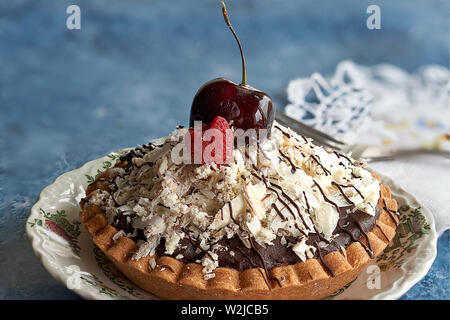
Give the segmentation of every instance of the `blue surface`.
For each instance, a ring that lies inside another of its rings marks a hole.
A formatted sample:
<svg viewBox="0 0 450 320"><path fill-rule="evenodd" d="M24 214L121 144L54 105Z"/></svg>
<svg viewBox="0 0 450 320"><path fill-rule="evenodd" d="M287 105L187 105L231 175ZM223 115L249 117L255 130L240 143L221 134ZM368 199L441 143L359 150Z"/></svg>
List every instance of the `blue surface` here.
<svg viewBox="0 0 450 320"><path fill-rule="evenodd" d="M197 89L206 81L221 76L240 81L240 57L234 39L224 24L218 1L122 1L114 0L78 1L20 0L0 3L0 250L0 299L73 299L78 297L52 278L34 257L24 231L25 222L30 208L41 190L60 174L117 149L145 143L150 139L166 135L178 124L187 124L191 101ZM430 62L448 66L449 1L364 1L232 0L228 2L231 19L242 41L247 58L249 83L269 93L279 107L286 102L285 88L290 79L317 71L326 74L333 72L337 62L349 58L361 64L393 63L411 72ZM439 239L438 256L429 274L406 294L402 299L449 299L449 231ZM366 7L374 2L382 8L382 30L370 31L365 27ZM66 27L66 6L77 3L82 10L82 29L70 31Z"/></svg>

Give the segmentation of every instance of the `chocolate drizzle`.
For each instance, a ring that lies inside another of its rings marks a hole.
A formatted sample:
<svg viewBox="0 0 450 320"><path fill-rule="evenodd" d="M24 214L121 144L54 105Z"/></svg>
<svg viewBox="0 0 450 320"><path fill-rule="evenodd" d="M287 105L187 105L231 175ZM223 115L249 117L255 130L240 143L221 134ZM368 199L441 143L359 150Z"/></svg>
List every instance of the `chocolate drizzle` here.
<svg viewBox="0 0 450 320"><path fill-rule="evenodd" d="M278 279L272 278L270 275L265 262L264 258L255 246L251 238L251 236L248 237L251 247L260 259L266 275L263 274L259 268L259 266L253 262L254 261L239 248L239 250L243 256L247 258L251 264L253 266L257 268L263 277L269 289L272 289L268 279L272 279L277 281L279 282L281 288L281 284ZM228 204L230 212L230 216L233 222L238 225L239 229L241 229L242 231L240 224L237 223L233 216L233 214L231 202L228 202ZM243 241L239 238L241 242Z"/></svg>
<svg viewBox="0 0 450 320"><path fill-rule="evenodd" d="M261 269L258 265L254 263L250 256L245 253L241 248L238 247L236 248L243 257L247 260L248 260L252 267L257 269L263 278L266 284L270 290L272 289L270 284L266 276L261 270Z"/></svg>
<svg viewBox="0 0 450 320"><path fill-rule="evenodd" d="M314 155L310 155L313 160L321 167L325 174L325 175L329 175L331 174L329 170L325 168L322 164Z"/></svg>
<svg viewBox="0 0 450 320"><path fill-rule="evenodd" d="M349 204L354 205L354 202L350 200L346 194L345 194L340 185L333 181L332 183L331 181L331 184L336 186L344 198Z"/></svg>
<svg viewBox="0 0 450 320"><path fill-rule="evenodd" d="M390 240L381 227L377 222L376 225L382 234L389 243Z"/></svg>
<svg viewBox="0 0 450 320"><path fill-rule="evenodd" d="M300 217L305 228L308 228L308 226L301 212L300 208L294 200L287 194L285 192L282 188L282 187L276 184L272 183L271 182L271 186L273 186L280 190L280 191L284 198L285 198L290 201L296 209L298 213L299 218Z"/></svg>
<svg viewBox="0 0 450 320"><path fill-rule="evenodd" d="M317 241L314 241L314 246L316 247L316 251L321 262L329 272L332 276L333 277L335 276L334 271L332 269L326 262L323 258L321 251L321 249Z"/></svg>
<svg viewBox="0 0 450 320"><path fill-rule="evenodd" d="M366 239L368 244L368 249L367 246L364 246L369 255L373 260L374 257L373 250L370 239L367 233L365 232L360 224L360 222L356 220L355 222L362 233ZM360 241L359 241L360 243L362 242Z"/></svg>
<svg viewBox="0 0 450 320"><path fill-rule="evenodd" d="M274 127L280 131L283 135L290 139L291 137L291 135L280 128L279 126L275 125Z"/></svg>
<svg viewBox="0 0 450 320"><path fill-rule="evenodd" d="M287 221L286 217L284 216L274 202L273 204L272 202L272 207L280 217L283 221Z"/></svg>
<svg viewBox="0 0 450 320"><path fill-rule="evenodd" d="M314 229L315 233L319 236L319 239L327 243L330 243L330 241L323 237L321 234L317 229L315 225L314 224ZM306 193L307 192L303 191L303 195L305 200L306 208L307 206L306 210L310 215L310 206L307 198Z"/></svg>
<svg viewBox="0 0 450 320"><path fill-rule="evenodd" d="M295 219L296 219L296 215L295 214L288 204L282 199L278 191L272 187L274 187L281 191L282 196L286 199L291 203L292 203L298 212L298 216L300 217L305 228L309 228L305 221L300 209L296 202L288 195L285 193L281 186L278 185L274 183L270 183L270 186L269 184L263 175L259 176L255 174L254 175L254 176L263 181L267 189L275 193L279 201L286 207L293 217ZM300 229L297 223L295 223L295 227L303 234L307 237L307 235L304 231Z"/></svg>
<svg viewBox="0 0 450 320"><path fill-rule="evenodd" d="M310 210L310 206L307 198L306 193L304 190L303 193L305 201L307 208L308 212Z"/></svg>
<svg viewBox="0 0 450 320"><path fill-rule="evenodd" d="M257 179L262 180L265 184L266 188L276 194L278 200L282 203L284 207L286 207L293 217L295 220L295 214L286 202L281 197L278 191L272 187L268 184L267 180L262 177L260 177L257 175L253 173L251 174L257 178ZM280 213L281 215L281 212Z"/></svg>
<svg viewBox="0 0 450 320"><path fill-rule="evenodd" d="M340 207L334 202L327 197L318 183L314 180L313 181L316 186L317 186L323 197L325 201L331 204L336 208L338 212L340 211Z"/></svg>
<svg viewBox="0 0 450 320"><path fill-rule="evenodd" d="M389 209L386 203L385 199L383 199L383 203L384 205L383 209L388 213L395 224L397 227L399 223L399 221L394 217L397 216L398 216L398 212L392 211L394 210Z"/></svg>
<svg viewBox="0 0 450 320"><path fill-rule="evenodd" d="M251 245L252 249L253 249L260 259L263 265L267 278L267 279L277 281L277 282L281 288L282 286L282 285L279 279L270 276L270 275L266 265L264 257L261 254L255 246L251 237L249 237L249 241ZM271 288L270 284L267 280L266 283L268 286L270 290Z"/></svg>
<svg viewBox="0 0 450 320"><path fill-rule="evenodd" d="M291 138L293 138L292 135L291 135L287 132L286 132L281 128L279 126L275 125L274 127L280 131L283 135L290 139ZM301 136L305 143L308 143L308 141L305 136L301 135ZM296 140L298 141L297 138Z"/></svg>
<svg viewBox="0 0 450 320"><path fill-rule="evenodd" d="M364 196L363 195L360 191L360 190L355 187L356 186L350 185L343 185L339 184L340 187L343 188L354 188L356 192L360 195L363 200L364 200Z"/></svg>
<svg viewBox="0 0 450 320"><path fill-rule="evenodd" d="M369 247L363 242L360 239L356 238L352 231L346 228L342 225L342 220L339 220L338 223L338 227L340 231L344 232L349 235L354 242L359 242L363 248L364 248L371 258L373 258L373 252L371 246ZM363 231L365 235L365 233L364 231L358 223L358 227L359 227L362 233Z"/></svg>
<svg viewBox="0 0 450 320"><path fill-rule="evenodd" d="M351 159L349 158L345 155L336 151L333 151L334 154L339 158L343 158L347 160L350 164L354 165Z"/></svg>
<svg viewBox="0 0 450 320"><path fill-rule="evenodd" d="M347 229L341 224L342 222L340 219L338 222L338 228L349 235L353 241L356 241L360 243L364 248L372 259L374 256L371 243L369 238L366 232L363 228L358 220L354 220L354 222L362 235L365 237L368 243L368 246L366 245L358 238L354 236L353 232ZM343 209L346 213L346 211L354 207L354 203L349 200L344 194L342 190L343 189L340 189L345 198L350 202L351 202L351 206L347 207L340 207L334 202L327 198L319 184L315 181L314 182L316 186L317 186L321 193L324 198L325 201L335 206L338 212L342 212Z"/></svg>
<svg viewBox="0 0 450 320"><path fill-rule="evenodd" d="M290 157L289 157L286 155L280 150L279 151L280 155L289 162L289 163L291 167L291 172L294 173L295 173L297 169L299 169L293 162Z"/></svg>

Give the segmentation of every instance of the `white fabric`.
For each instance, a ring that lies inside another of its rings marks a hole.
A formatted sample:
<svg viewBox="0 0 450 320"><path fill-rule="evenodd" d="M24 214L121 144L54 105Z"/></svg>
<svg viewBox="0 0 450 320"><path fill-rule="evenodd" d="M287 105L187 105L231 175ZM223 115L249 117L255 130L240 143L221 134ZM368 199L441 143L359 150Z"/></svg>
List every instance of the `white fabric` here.
<svg viewBox="0 0 450 320"><path fill-rule="evenodd" d="M368 67L358 65L350 61L343 61L337 67L334 75L325 79L318 74L313 74L310 78L296 79L290 82L287 90L289 103L284 110L287 114L320 130L349 142L357 142L375 145L385 145L408 148L415 147L434 148L442 150L450 150L449 128L450 114L450 91L449 70L441 66L431 65L420 68L416 73L410 74L395 66L385 64ZM450 227L450 161L442 157L432 156L422 156L388 161L371 163L370 166L376 170L391 177L410 192L434 214L436 222L436 228L439 234Z"/></svg>

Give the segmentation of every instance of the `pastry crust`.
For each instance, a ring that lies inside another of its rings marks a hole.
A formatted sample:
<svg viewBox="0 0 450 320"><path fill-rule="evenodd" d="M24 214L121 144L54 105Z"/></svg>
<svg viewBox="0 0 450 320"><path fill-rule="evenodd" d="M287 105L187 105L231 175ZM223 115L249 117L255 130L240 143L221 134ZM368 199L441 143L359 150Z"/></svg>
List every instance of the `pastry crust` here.
<svg viewBox="0 0 450 320"><path fill-rule="evenodd" d="M114 242L113 237L119 230L108 224L106 215L101 208L92 204L86 205L83 199L81 205L80 219L95 243L116 266L133 282L143 289L159 297L167 299L206 299L211 300L222 299L318 299L326 297L344 286L356 278L367 266L372 260L367 252L359 242L353 242L340 252L331 252L322 257L334 273L334 278L320 260L313 258L291 265L276 267L269 271L270 277L280 280L281 286L274 280L265 279L264 270L256 268L239 271L235 269L220 267L214 270L215 277L205 281L201 265L196 263L187 264L168 256L149 256L136 260L130 259L139 247L131 238L122 237ZM385 204L391 211L397 211L397 203L391 196L390 187L379 184L381 196L379 200L380 214L376 224L368 234L375 258L382 252L395 235L398 217L392 216L385 208ZM99 189L109 191L108 183L101 180L109 178L109 170L100 175L95 182L88 186L86 193L88 199ZM154 257L157 265L154 269L150 268L149 261ZM360 240L367 245L367 240L363 236ZM115 166L120 166L124 163L119 163ZM267 286L268 281L271 288Z"/></svg>

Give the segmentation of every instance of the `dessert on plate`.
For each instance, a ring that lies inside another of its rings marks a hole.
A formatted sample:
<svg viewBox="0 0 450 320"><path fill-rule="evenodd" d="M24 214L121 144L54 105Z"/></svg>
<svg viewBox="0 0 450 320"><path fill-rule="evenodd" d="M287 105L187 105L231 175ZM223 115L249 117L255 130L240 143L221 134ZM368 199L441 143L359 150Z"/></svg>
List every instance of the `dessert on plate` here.
<svg viewBox="0 0 450 320"><path fill-rule="evenodd" d="M397 205L388 187L381 184L377 176L367 171L365 162L315 145L311 140L273 121L274 111L269 95L246 85L245 62L240 43L230 24L223 5L224 17L240 46L243 63L243 81L239 85L224 78L210 81L201 88L194 99L191 112L191 128L177 127L173 133L156 144L152 143L129 150L114 167L99 175L86 191L86 197L81 202L80 218L95 243L128 278L142 288L162 298L173 299L317 299L326 297L353 280L387 245L394 236L398 222Z"/></svg>
<svg viewBox="0 0 450 320"><path fill-rule="evenodd" d="M341 154L327 151L284 127L275 123L272 129L272 136L265 144L278 143L278 148L274 150L263 144L255 159L248 160L238 149L233 149L233 162L219 166L214 163L200 164L173 164L170 151L185 138L186 129L178 129L160 145L149 144L132 150L113 168L102 174L87 188L86 197L82 203L81 220L96 244L127 277L141 287L162 298L177 299L311 299L325 297L354 279L386 246L393 237L398 219L396 215L396 202L391 197L389 188L381 184L361 163Z"/></svg>

